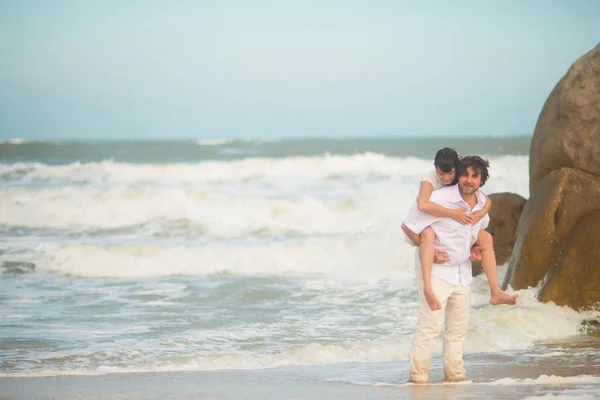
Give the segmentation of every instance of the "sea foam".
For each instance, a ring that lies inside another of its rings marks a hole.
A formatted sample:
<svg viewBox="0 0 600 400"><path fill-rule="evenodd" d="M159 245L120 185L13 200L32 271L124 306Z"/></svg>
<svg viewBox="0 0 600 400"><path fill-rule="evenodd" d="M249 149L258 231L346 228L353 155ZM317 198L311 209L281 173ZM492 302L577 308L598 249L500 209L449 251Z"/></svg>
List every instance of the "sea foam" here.
<svg viewBox="0 0 600 400"><path fill-rule="evenodd" d="M31 260L41 269L63 274L85 277L117 277L121 278L187 275L216 275L220 274L243 275L321 275L347 277L351 279L389 279L408 270L412 272L413 250L403 242L399 232L393 235L381 233L347 238L312 238L301 240L260 242L252 244L216 243L203 245L133 244L112 245L98 244L41 244L36 247L36 256Z"/></svg>

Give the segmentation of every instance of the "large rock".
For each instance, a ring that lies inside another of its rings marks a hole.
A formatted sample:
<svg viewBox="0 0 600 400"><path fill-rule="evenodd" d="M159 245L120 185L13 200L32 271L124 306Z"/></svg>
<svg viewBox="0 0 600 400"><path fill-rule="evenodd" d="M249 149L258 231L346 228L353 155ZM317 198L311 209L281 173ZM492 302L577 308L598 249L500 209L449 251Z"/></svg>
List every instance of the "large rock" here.
<svg viewBox="0 0 600 400"><path fill-rule="evenodd" d="M578 169L600 177L600 44L576 61L552 91L543 108L539 117L532 140L530 152L530 192L537 183L552 171L565 167Z"/></svg>
<svg viewBox="0 0 600 400"><path fill-rule="evenodd" d="M492 202L492 207L490 211L490 222L487 230L493 236L496 261L498 265L503 264L507 261L512 252L514 246L516 231L521 214L527 200L518 194L503 192L505 193L498 193L490 194L489 197ZM473 276L479 275L482 271L481 262L473 262Z"/></svg>
<svg viewBox="0 0 600 400"><path fill-rule="evenodd" d="M550 301L576 309L593 307L600 300L600 240L596 232L600 222L600 44L574 63L552 92L542 110L532 140L530 155L530 197L523 210L517 231L517 237L503 286L510 284L516 289L540 286L539 298L543 301Z"/></svg>

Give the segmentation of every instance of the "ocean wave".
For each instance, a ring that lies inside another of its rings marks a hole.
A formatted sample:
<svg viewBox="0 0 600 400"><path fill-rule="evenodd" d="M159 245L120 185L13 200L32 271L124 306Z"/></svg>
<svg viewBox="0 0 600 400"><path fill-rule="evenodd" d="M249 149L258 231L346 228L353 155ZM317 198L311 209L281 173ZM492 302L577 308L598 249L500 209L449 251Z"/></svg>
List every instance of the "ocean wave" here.
<svg viewBox="0 0 600 400"><path fill-rule="evenodd" d="M322 365L353 362L370 363L407 362L412 338L409 334L392 334L370 339L343 339L343 335L337 340L315 340L305 343L284 345L276 349L265 344L258 340L259 346L247 346L249 341L269 337L273 332L262 330L253 336L236 338L235 332L203 332L199 337L192 332L182 332L167 339L143 339L115 345L103 350L84 348L68 353L49 353L27 368L17 365L9 372L0 373L0 377L74 375L90 375L147 372L223 370L242 369L261 369L297 365ZM487 307L499 311L495 318L483 321L474 313L465 350L467 354L496 354L504 352L505 357L524 357L529 350L543 352L549 349L538 343L567 341L578 333L582 322L591 318L598 318L598 312L577 312L569 308L538 302L533 289L519 291L521 304L509 310L522 309L518 312L508 312L506 307ZM502 386L518 385L597 384L600 378L589 376L567 377L541 375L534 379L522 379L506 378L477 384ZM572 362L581 366L595 353L595 349L588 349ZM434 345L433 356L440 356L442 349L441 337ZM482 326L488 331L498 332L492 337L486 337L477 329ZM503 336L501 350L494 342ZM245 343L243 349L238 347L237 339ZM215 346L211 351L205 348L211 344ZM565 357L573 358L571 350Z"/></svg>
<svg viewBox="0 0 600 400"><path fill-rule="evenodd" d="M235 139L200 139L196 141L196 144L202 146L217 146L229 144L233 143L237 140Z"/></svg>
<svg viewBox="0 0 600 400"><path fill-rule="evenodd" d="M244 138L212 138L198 139L196 142L197 145L204 146L216 146L227 145L236 143L245 144L251 143L251 144L274 143L278 143L282 141L282 139L274 138L270 139L262 138L253 138L248 137Z"/></svg>
<svg viewBox="0 0 600 400"><path fill-rule="evenodd" d="M421 172L430 167L427 160L403 158L394 159L377 154L363 154L358 156L305 157L286 159L250 159L227 162L209 162L197 164L132 164L111 162L50 166L39 163L0 164L0 173L4 186L0 191L0 226L60 229L90 233L122 229L145 236L226 239L246 237L286 237L354 233L403 217L414 202ZM509 191L528 197L528 158L512 156L496 159L491 173L492 177L483 189L488 193Z"/></svg>
<svg viewBox="0 0 600 400"><path fill-rule="evenodd" d="M586 375L567 377L552 375L540 375L539 377L533 379L529 378L523 379L505 378L488 383L486 385L497 386L505 386L528 385L562 385L575 384L579 385L588 384L592 384L596 385L600 384L600 377L588 375ZM535 397L537 399L541 399L539 397ZM552 399L556 397L548 397ZM540 397L545 399L546 397Z"/></svg>
<svg viewBox="0 0 600 400"><path fill-rule="evenodd" d="M100 162L82 163L78 162L65 165L48 165L35 162L20 162L12 164L0 164L0 179L8 181L19 179L25 183L33 181L44 181L85 182L103 184L131 184L164 182L168 183L221 182L246 182L250 180L270 179L326 179L329 175L339 176L350 175L359 177L370 171L377 171L387 176L407 175L426 169L427 161L416 159L394 159L375 153L365 153L353 156L340 156L271 158L253 158L229 161L207 161L198 163L148 164L136 164L117 162L109 160Z"/></svg>
<svg viewBox="0 0 600 400"><path fill-rule="evenodd" d="M407 245L396 245L403 242L399 232L393 234L381 233L344 239L334 238L314 238L282 242L267 242L251 244L217 243L193 246L153 244L137 245L133 244L113 245L89 244L41 244L36 246L36 255L27 261L35 264L37 270L45 270L59 274L83 277L104 277L121 278L144 277L160 277L184 275L262 275L275 276L296 275L301 276L326 275L333 279L392 279L413 269L413 249Z"/></svg>
<svg viewBox="0 0 600 400"><path fill-rule="evenodd" d="M87 325L78 329L65 322L49 326L53 333L61 330L63 337L85 339L101 337L107 339L58 351L47 347L43 341L37 343L35 363L25 359L11 363L11 368L2 370L1 377L71 375L228 369L258 369L297 365L319 365L340 363L407 362L412 334L417 321L417 305L407 297L402 301L383 302L381 297L372 297L369 302L357 300L357 296L383 291L392 296L396 296L397 286L366 286L364 276L360 283L320 291L327 299L314 299L316 305L338 305L318 319L303 318L300 312L290 319L277 317L277 324L270 321L251 321L206 329L187 324L182 328L179 317L171 327L165 322L160 323L164 335L136 336L148 332L148 326L139 323L140 315L120 317L136 319L136 324L127 324L126 328L105 324L103 328L96 325ZM543 354L553 348L539 343L572 343L572 338L581 334L582 322L600 317L600 311L577 312L572 309L538 301L535 289L520 290L519 305L514 307L474 304L465 352L469 354L498 354L515 359ZM151 286L123 287L119 290L130 290L129 296L160 295L164 297L142 301L145 308L157 304L173 307L174 302L186 294L185 285L152 282ZM597 349L573 346L561 350L566 354L559 356L575 365L583 365L597 353ZM559 377L541 377L534 379L496 381L498 385L521 384L568 384ZM372 318L374 314L384 318L378 320L378 327L370 331L370 339L360 332L366 317ZM99 289L90 299L98 301L98 296L113 299L120 293ZM488 284L484 277L477 277L474 284L479 290ZM300 307L308 305L291 298L285 307ZM442 352L442 337L434 345L434 356ZM296 286L292 289L301 298L308 293ZM180 303L173 308L178 315L185 303ZM344 270L347 276L354 277L355 270ZM403 270L398 277L415 275ZM94 258L97 254L91 253L88 258ZM289 340L281 341L282 334ZM176 333L170 330L177 325ZM148 309L153 315L156 310Z"/></svg>
<svg viewBox="0 0 600 400"><path fill-rule="evenodd" d="M6 141L0 140L0 144L6 143L8 144L15 145L19 145L24 144L30 142L29 140L20 138L10 138L12 139L4 140Z"/></svg>
<svg viewBox="0 0 600 400"><path fill-rule="evenodd" d="M146 164L121 163L109 160L98 162L83 163L79 162L65 165L49 165L36 162L19 162L11 164L0 164L0 180L14 184L24 184L35 182L85 183L103 185L131 185L153 183L171 184L241 182L256 181L306 181L339 179L356 180L364 180L370 177L389 179L414 176L419 177L431 167L431 161L413 157L390 157L377 153L369 152L350 156L336 155L326 155L317 157L255 158L227 161L208 161L196 163ZM515 174L522 175L528 171L528 156L504 156L492 159L491 173L493 177L515 178Z"/></svg>
<svg viewBox="0 0 600 400"><path fill-rule="evenodd" d="M407 211L414 200L400 186L394 190L385 190L389 197L383 194L374 198L365 195L342 196L338 199L317 199L311 196L303 196L296 198L282 198L251 194L212 193L201 190L192 190L148 188L113 188L105 190L87 187L68 187L62 188L31 190L20 188L10 188L0 191L0 224L8 228L17 227L68 230L73 233L126 233L136 233L142 236L169 237L181 237L218 240L253 237L293 237L355 233L384 225L399 217L399 207Z"/></svg>
<svg viewBox="0 0 600 400"><path fill-rule="evenodd" d="M122 350L59 356L40 361L38 367L24 371L14 371L10 373L0 373L0 377L66 376L71 375L94 375L153 372L198 371L232 369L262 369L296 365L311 365L348 362L391 361L406 358L410 344L409 338L384 338L375 340L347 341L329 344L313 343L288 347L280 352L256 354L250 353L202 355L198 356L183 354L158 357L152 353L148 353L138 350Z"/></svg>
<svg viewBox="0 0 600 400"><path fill-rule="evenodd" d="M500 306L492 307L487 304L489 297L485 276L476 277L475 289L479 288L484 290L487 296L473 299L469 337L465 344L465 352L499 352L516 349L533 349L536 343L547 341L557 341L582 334L583 322L600 319L600 311L586 311L578 312L568 307L558 306L553 303L542 303L537 300L538 290L533 288L518 290L519 295L517 306L512 307ZM529 357L540 357L535 352Z"/></svg>

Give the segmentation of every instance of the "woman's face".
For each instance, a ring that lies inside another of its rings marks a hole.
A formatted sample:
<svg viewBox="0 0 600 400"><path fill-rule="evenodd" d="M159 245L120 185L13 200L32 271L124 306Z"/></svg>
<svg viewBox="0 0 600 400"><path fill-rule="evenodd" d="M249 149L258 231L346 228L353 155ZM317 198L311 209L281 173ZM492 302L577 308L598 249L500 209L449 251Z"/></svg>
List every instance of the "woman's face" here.
<svg viewBox="0 0 600 400"><path fill-rule="evenodd" d="M456 175L456 171L454 167L450 172L444 172L437 167L436 168L436 172L438 177L445 186L450 185L454 180Z"/></svg>

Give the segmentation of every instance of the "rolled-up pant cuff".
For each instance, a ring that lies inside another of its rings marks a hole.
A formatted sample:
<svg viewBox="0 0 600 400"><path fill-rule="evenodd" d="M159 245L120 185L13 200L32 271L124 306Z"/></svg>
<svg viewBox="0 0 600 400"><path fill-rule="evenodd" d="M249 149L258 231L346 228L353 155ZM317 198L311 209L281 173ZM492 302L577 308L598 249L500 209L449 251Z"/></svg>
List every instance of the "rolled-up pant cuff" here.
<svg viewBox="0 0 600 400"><path fill-rule="evenodd" d="M429 378L428 375L416 375L411 374L409 380L410 378L410 382L428 382Z"/></svg>

